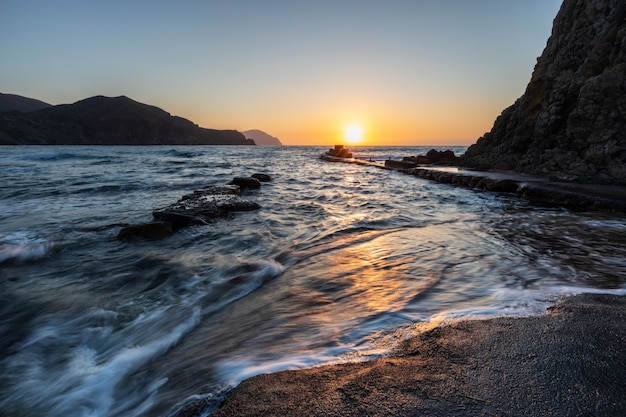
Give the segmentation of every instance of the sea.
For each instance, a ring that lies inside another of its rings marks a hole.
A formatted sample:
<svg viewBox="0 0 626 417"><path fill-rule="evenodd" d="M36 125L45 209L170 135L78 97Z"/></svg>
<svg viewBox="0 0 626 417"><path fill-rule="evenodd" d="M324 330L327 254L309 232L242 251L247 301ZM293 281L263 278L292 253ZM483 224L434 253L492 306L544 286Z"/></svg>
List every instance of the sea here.
<svg viewBox="0 0 626 417"><path fill-rule="evenodd" d="M237 383L257 374L386 356L418 327L457 320L544 314L547 307L570 295L582 293L626 294L626 220L623 215L532 206L513 195L492 193L437 183L375 167L326 162L318 158L327 147L160 146L148 147L34 146L0 147L0 415L64 417L209 415ZM244 192L241 197L261 204L259 210L239 213L207 225L196 225L159 240L120 241L117 236L123 226L152 221L151 213L204 186L226 184L235 177L267 173L274 179L257 190ZM354 147L351 151L361 158L381 161L426 153L431 147ZM451 148L460 155L466 148Z"/></svg>

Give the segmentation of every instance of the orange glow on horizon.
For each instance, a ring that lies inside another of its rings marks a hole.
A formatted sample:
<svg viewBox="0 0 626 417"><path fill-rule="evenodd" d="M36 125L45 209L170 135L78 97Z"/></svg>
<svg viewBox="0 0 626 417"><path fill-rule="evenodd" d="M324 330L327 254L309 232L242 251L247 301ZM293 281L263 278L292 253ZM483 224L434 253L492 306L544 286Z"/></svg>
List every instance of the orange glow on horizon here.
<svg viewBox="0 0 626 417"><path fill-rule="evenodd" d="M325 108L321 111L313 108L306 108L299 112L294 111L278 112L260 110L251 117L243 117L239 115L226 114L205 118L199 123L202 127L217 129L230 129L235 128L240 131L259 129L279 139L284 146L331 146L337 144L354 146L469 146L491 128L494 121L502 109L497 105L490 107L481 106L467 107L461 102L454 103L441 100L429 102L429 106L401 107L392 104L385 107L379 104L363 102L360 106L343 102ZM203 119L199 114L197 118L193 115L188 117L193 121Z"/></svg>

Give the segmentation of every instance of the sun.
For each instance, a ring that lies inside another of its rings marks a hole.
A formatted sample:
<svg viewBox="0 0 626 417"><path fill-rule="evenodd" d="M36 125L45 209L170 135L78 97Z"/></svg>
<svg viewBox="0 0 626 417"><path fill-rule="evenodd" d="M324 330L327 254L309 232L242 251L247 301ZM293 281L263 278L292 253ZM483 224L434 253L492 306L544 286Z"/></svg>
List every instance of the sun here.
<svg viewBox="0 0 626 417"><path fill-rule="evenodd" d="M344 140L348 143L353 144L357 144L363 141L363 135L364 131L361 125L357 123L351 123L345 127L344 132Z"/></svg>

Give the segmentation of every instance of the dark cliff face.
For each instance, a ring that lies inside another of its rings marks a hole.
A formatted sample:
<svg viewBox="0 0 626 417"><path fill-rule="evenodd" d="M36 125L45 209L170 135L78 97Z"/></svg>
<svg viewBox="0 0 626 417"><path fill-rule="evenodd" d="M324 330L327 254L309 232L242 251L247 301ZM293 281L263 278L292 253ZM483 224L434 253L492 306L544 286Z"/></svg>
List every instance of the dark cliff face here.
<svg viewBox="0 0 626 417"><path fill-rule="evenodd" d="M42 110L25 114L13 112L0 114L0 144L56 144L81 145L254 145L254 142L246 139L243 134L234 130L217 130L201 128L190 121L170 114L156 107L136 102L124 96L112 98L97 96L66 105L53 106Z"/></svg>
<svg viewBox="0 0 626 417"><path fill-rule="evenodd" d="M501 168L536 174L552 174L575 180L600 183L626 183L626 3L622 0L565 0L554 22L552 34L543 53L537 63L524 95L497 118L492 129L469 148L462 160L461 165L482 169Z"/></svg>

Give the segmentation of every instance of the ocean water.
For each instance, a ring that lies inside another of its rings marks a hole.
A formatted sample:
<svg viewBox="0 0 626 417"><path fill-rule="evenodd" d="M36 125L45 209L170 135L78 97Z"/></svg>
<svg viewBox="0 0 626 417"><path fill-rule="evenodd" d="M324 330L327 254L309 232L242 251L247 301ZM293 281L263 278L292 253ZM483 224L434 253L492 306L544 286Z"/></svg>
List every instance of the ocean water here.
<svg viewBox="0 0 626 417"><path fill-rule="evenodd" d="M513 197L444 185L373 167L330 163L317 159L326 148L305 147L0 147L0 416L168 416L192 405L205 416L215 408L224 394L243 379L261 373L377 357L388 353L407 333L408 325L446 320L541 313L546 306L567 295L588 292L626 293L626 225L624 217L533 207ZM150 221L152 210L172 203L203 185L220 184L257 172L272 174L274 181L242 196L263 206L259 211L235 213L230 219L184 229L160 241L121 242L115 237L123 225ZM355 155L380 160L424 153L430 148L354 148Z"/></svg>

